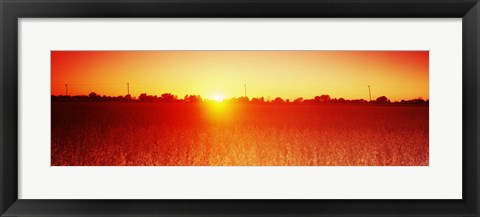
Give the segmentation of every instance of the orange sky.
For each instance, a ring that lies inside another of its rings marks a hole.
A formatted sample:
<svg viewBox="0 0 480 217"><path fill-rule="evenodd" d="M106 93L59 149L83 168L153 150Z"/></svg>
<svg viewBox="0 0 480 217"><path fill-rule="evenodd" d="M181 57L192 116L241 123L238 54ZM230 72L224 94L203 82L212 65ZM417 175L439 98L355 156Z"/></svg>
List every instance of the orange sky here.
<svg viewBox="0 0 480 217"><path fill-rule="evenodd" d="M249 97L262 97L273 99L277 96L292 100L299 97L312 98L317 95L328 94L333 98L360 99L368 99L368 85L371 85L372 99L384 95L393 101L420 97L429 99L429 51L424 51L51 51L51 87L52 95L65 95L65 84L68 84L68 95L88 95L91 91L101 95L118 96L127 94L127 82L130 83L130 94L137 97L142 93L157 95L164 93L172 93L182 98L187 94L193 94L208 98L214 95L222 95L226 98L244 96L244 83L247 83L247 93Z"/></svg>

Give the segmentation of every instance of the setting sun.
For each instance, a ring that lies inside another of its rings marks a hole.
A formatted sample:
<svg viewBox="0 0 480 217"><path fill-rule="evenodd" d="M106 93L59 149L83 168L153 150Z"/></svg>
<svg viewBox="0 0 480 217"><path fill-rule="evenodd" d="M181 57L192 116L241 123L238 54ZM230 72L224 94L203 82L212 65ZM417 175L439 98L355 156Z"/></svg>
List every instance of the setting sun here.
<svg viewBox="0 0 480 217"><path fill-rule="evenodd" d="M224 100L224 96L220 94L215 94L211 96L211 99L217 102L222 102Z"/></svg>

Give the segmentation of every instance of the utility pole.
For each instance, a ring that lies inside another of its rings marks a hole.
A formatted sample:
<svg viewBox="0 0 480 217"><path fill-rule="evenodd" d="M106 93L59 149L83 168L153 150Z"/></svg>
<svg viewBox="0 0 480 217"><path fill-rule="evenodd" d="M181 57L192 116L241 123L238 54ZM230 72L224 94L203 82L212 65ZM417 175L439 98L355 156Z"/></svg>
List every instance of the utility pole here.
<svg viewBox="0 0 480 217"><path fill-rule="evenodd" d="M129 83L127 83L127 95L130 95L129 88Z"/></svg>
<svg viewBox="0 0 480 217"><path fill-rule="evenodd" d="M371 96L371 92L370 85L368 85L369 93L369 97L370 101L372 101Z"/></svg>
<svg viewBox="0 0 480 217"><path fill-rule="evenodd" d="M65 96L68 96L68 84L65 84Z"/></svg>
<svg viewBox="0 0 480 217"><path fill-rule="evenodd" d="M247 98L247 94L246 83L244 84L245 98Z"/></svg>

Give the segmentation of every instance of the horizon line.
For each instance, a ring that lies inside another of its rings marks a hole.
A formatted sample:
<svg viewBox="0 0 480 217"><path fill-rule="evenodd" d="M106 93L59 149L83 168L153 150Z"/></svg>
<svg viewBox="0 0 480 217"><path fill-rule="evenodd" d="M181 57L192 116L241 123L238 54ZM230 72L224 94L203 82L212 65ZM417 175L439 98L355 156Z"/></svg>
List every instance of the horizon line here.
<svg viewBox="0 0 480 217"><path fill-rule="evenodd" d="M418 100L429 101L429 98L418 97L406 99L394 100L389 99L388 96L382 95L371 99L371 100L363 98L352 98L336 97L332 97L328 94L320 94L322 95L317 95L311 98L300 97L290 98L285 98L278 96L272 97L268 96L268 97L263 96L257 97L242 96L230 97L222 97L221 101L237 100L248 99L249 101L256 100L262 100L262 98L264 102L272 102L279 98L280 99L286 102L286 101L293 102L300 99L302 101L314 100L318 97L322 97L323 96L328 97L327 101L335 100L358 101L374 102L378 99L384 97L389 101L394 102L409 101ZM174 97L173 100L184 100L188 97L201 97L197 100L203 101L208 100L215 101L219 101L213 97L205 97L199 94L187 94L181 98L181 96L166 92L159 95L150 95L146 93L142 93L137 96L133 96L132 94L118 95L111 95L99 94L95 92L90 92L89 94L73 95L55 95L51 94L51 97L92 97L91 94L94 93L94 97L105 98L103 97L114 98L122 98L126 99L137 100L142 97L146 97L150 99L162 99L163 95L167 96L169 95Z"/></svg>

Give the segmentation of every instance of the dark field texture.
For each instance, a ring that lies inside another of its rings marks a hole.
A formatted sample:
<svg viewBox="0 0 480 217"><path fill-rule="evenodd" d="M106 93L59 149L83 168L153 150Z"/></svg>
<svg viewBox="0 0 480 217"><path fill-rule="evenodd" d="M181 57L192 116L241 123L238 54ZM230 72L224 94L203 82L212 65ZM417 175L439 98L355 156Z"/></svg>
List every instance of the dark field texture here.
<svg viewBox="0 0 480 217"><path fill-rule="evenodd" d="M429 120L428 105L304 105L286 104L282 105L264 104L192 103L72 102L52 102L51 166L124 166L128 165L143 166L322 166L359 166L364 165L425 166L429 164Z"/></svg>

